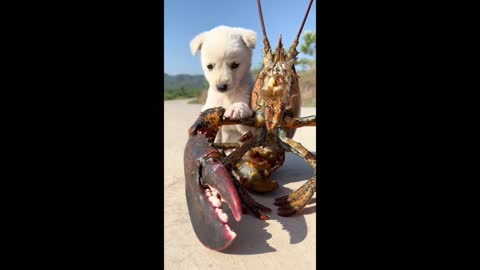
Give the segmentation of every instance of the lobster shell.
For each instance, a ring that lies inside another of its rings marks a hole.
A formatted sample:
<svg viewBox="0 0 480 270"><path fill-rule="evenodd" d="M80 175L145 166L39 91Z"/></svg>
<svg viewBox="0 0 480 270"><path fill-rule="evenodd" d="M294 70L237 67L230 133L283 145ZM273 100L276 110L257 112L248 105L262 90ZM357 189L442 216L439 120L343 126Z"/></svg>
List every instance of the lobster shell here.
<svg viewBox="0 0 480 270"><path fill-rule="evenodd" d="M294 97L290 101L291 106L291 110L294 118L300 117L301 113L301 100L300 89L299 85L298 76L292 76L291 86L290 93L290 97ZM260 95L260 91L262 87L263 81L260 77L261 72L257 77L251 96L250 101L250 106L254 111L256 110L258 97ZM293 138L295 133L296 129L288 129L287 134L288 138ZM296 74L295 66L293 66L292 71Z"/></svg>

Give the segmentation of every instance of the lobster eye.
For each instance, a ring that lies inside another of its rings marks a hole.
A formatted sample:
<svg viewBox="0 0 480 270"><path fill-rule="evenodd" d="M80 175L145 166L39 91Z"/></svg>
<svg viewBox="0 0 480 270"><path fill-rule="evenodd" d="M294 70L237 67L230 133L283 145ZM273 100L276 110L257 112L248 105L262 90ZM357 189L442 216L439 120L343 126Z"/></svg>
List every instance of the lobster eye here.
<svg viewBox="0 0 480 270"><path fill-rule="evenodd" d="M208 70L212 71L211 70L213 69L213 65L212 64L208 64L207 66Z"/></svg>
<svg viewBox="0 0 480 270"><path fill-rule="evenodd" d="M234 69L238 68L239 64L237 63L233 63L231 66L232 69Z"/></svg>

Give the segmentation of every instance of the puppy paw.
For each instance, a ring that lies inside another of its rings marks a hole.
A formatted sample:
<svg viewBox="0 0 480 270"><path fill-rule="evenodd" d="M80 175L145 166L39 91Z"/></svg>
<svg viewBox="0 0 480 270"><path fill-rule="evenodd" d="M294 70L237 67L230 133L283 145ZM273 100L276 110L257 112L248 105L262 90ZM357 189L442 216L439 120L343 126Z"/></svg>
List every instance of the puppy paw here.
<svg viewBox="0 0 480 270"><path fill-rule="evenodd" d="M226 118L234 120L240 119L251 116L253 112L246 103L240 102L238 102L231 105L231 106L227 108L224 114L224 118Z"/></svg>

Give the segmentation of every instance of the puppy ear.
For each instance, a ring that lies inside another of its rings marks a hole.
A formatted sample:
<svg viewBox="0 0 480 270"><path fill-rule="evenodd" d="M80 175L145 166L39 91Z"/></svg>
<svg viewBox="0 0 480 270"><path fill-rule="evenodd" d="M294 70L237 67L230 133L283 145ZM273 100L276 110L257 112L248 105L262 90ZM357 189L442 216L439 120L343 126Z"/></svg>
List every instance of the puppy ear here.
<svg viewBox="0 0 480 270"><path fill-rule="evenodd" d="M192 55L194 55L201 49L205 36L206 32L202 32L204 33L199 34L193 39L191 40L190 45Z"/></svg>
<svg viewBox="0 0 480 270"><path fill-rule="evenodd" d="M248 48L253 49L255 48L257 40L257 35L254 31L246 29L239 29L240 36L243 41L247 46Z"/></svg>

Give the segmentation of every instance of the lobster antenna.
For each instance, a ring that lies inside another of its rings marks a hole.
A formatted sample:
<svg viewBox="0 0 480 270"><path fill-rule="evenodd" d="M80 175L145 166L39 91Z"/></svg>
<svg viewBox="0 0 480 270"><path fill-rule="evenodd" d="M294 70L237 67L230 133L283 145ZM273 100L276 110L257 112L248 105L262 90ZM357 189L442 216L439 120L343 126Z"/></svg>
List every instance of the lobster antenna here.
<svg viewBox="0 0 480 270"><path fill-rule="evenodd" d="M300 37L302 31L307 18L311 7L313 3L313 0L310 1L310 2L304 18L299 31L296 37L296 41L295 39L294 43L298 43L298 41ZM263 19L262 21L262 27L263 25ZM264 33L265 35L265 32Z"/></svg>
<svg viewBox="0 0 480 270"><path fill-rule="evenodd" d="M264 49L264 53L267 54L267 52L270 52L270 46L266 32L263 18L263 14L261 6L260 0L257 0L257 4L260 18L262 28L264 39L264 43L265 47Z"/></svg>
<svg viewBox="0 0 480 270"><path fill-rule="evenodd" d="M264 24L263 15L263 14L261 6L260 0L257 0L258 9L261 22L261 24L264 38L265 37L267 37L267 36Z"/></svg>

